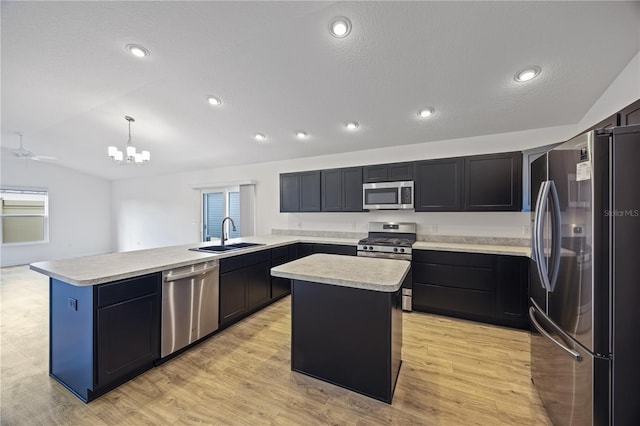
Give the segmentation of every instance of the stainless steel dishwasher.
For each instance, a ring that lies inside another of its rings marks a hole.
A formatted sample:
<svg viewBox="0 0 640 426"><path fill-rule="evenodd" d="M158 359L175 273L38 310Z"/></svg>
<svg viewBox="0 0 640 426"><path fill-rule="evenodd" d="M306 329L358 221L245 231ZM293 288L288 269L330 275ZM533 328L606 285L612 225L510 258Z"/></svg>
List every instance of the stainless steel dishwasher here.
<svg viewBox="0 0 640 426"><path fill-rule="evenodd" d="M162 310L161 357L165 357L178 350L217 330L218 326L219 298L219 262L215 260L174 269L163 272L162 289Z"/></svg>

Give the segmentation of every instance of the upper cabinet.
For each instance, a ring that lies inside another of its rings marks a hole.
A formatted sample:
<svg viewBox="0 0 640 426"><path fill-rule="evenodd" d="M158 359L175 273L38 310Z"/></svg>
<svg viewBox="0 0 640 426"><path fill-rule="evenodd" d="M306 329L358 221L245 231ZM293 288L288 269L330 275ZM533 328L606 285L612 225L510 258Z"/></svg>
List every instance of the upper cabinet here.
<svg viewBox="0 0 640 426"><path fill-rule="evenodd" d="M311 172L288 173L280 175L280 212L317 212L321 210L320 199L320 171L309 171Z"/></svg>
<svg viewBox="0 0 640 426"><path fill-rule="evenodd" d="M362 188L363 180L361 167L353 168L333 169L321 171L321 211L346 212L362 212Z"/></svg>
<svg viewBox="0 0 640 426"><path fill-rule="evenodd" d="M416 211L520 211L522 207L522 152L516 152L390 164L293 173L280 174L280 212L362 212L362 185L367 182L402 181L407 180L414 181L414 205Z"/></svg>
<svg viewBox="0 0 640 426"><path fill-rule="evenodd" d="M416 211L520 211L522 207L522 153L517 152L495 154L422 161L416 163L415 201Z"/></svg>
<svg viewBox="0 0 640 426"><path fill-rule="evenodd" d="M416 211L454 211L462 209L462 196L463 174L464 162L462 158L445 158L447 159L430 160L417 162L415 168L415 196L414 203Z"/></svg>
<svg viewBox="0 0 640 426"><path fill-rule="evenodd" d="M640 124L640 99L620 111L619 116L620 114L620 125L635 125Z"/></svg>
<svg viewBox="0 0 640 426"><path fill-rule="evenodd" d="M522 152L517 152L464 157L465 167L464 204L463 208L467 211L520 211L522 206Z"/></svg>
<svg viewBox="0 0 640 426"><path fill-rule="evenodd" d="M413 172L414 166L414 162L404 162L406 163L383 164L379 165L365 166L363 169L363 181L367 183L401 181L409 181L414 179Z"/></svg>

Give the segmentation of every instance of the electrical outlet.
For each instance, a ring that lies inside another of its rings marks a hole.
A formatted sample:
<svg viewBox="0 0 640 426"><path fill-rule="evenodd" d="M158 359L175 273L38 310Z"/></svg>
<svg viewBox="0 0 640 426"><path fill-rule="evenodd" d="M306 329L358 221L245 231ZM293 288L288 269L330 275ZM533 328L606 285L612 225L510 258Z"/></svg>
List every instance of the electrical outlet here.
<svg viewBox="0 0 640 426"><path fill-rule="evenodd" d="M437 224L433 224L429 226L430 232L431 233L437 233L438 231L438 226Z"/></svg>
<svg viewBox="0 0 640 426"><path fill-rule="evenodd" d="M525 235L530 235L531 231L531 229L529 225L524 225L522 229L522 234Z"/></svg>
<svg viewBox="0 0 640 426"><path fill-rule="evenodd" d="M297 227L300 228L302 227L302 222L300 221L298 222L297 223Z"/></svg>
<svg viewBox="0 0 640 426"><path fill-rule="evenodd" d="M74 310L72 311L77 311L77 300L73 298L68 298L68 305L69 309Z"/></svg>

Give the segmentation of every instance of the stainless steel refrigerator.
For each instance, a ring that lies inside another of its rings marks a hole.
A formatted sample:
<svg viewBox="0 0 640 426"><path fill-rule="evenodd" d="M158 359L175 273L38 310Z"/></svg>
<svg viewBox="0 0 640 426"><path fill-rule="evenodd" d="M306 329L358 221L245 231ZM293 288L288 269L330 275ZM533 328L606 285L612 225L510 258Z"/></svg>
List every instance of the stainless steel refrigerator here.
<svg viewBox="0 0 640 426"><path fill-rule="evenodd" d="M558 146L533 162L531 166L531 193L538 196L532 208L532 255L529 316L532 324L531 347L531 368L532 380L551 420L556 426L573 425L640 425L640 126L626 126L588 132Z"/></svg>

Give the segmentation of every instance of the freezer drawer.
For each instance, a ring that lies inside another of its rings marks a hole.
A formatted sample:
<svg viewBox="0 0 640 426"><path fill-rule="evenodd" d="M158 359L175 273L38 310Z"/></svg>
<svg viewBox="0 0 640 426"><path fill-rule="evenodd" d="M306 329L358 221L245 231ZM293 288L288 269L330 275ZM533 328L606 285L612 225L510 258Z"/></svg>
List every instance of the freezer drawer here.
<svg viewBox="0 0 640 426"><path fill-rule="evenodd" d="M217 260L163 272L162 291L162 307L161 354L162 358L200 339L217 330L218 326L219 298L219 265Z"/></svg>
<svg viewBox="0 0 640 426"><path fill-rule="evenodd" d="M531 338L531 369L532 379L549 417L555 426L574 426L591 425L593 416L594 390L593 382L594 360L593 355L569 338L563 337L545 315L532 306L529 312L531 322L533 326Z"/></svg>

